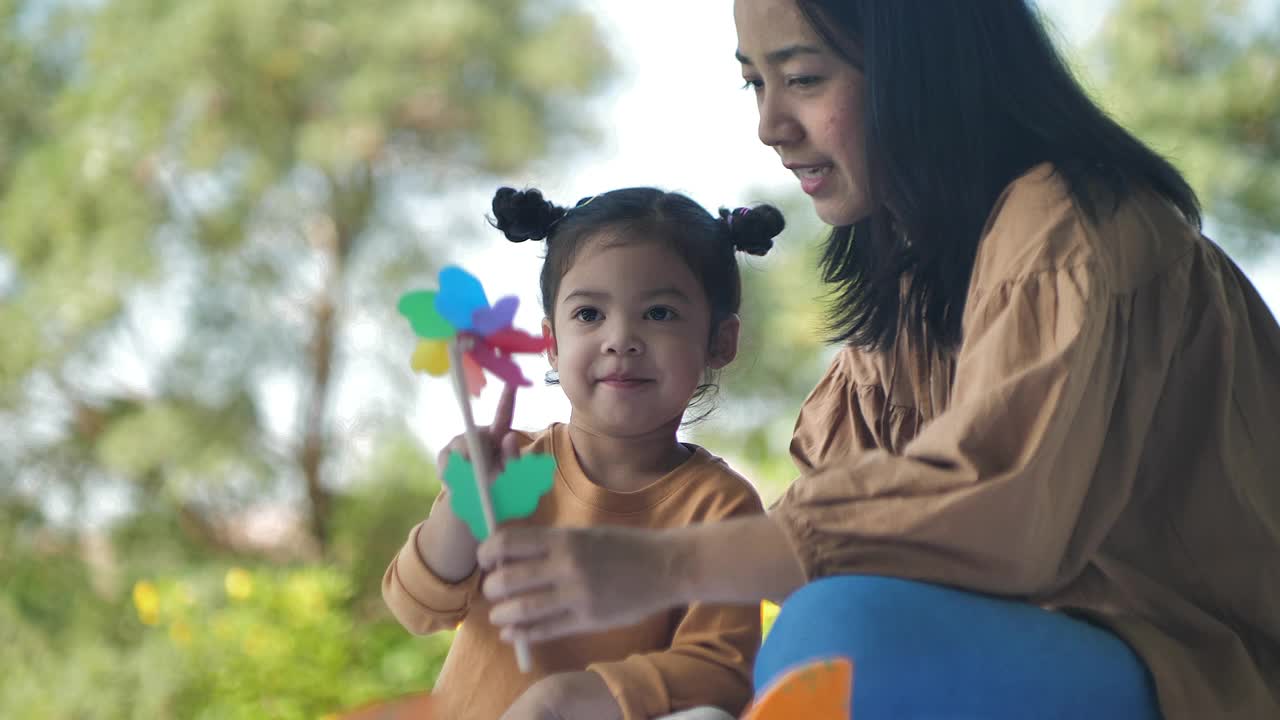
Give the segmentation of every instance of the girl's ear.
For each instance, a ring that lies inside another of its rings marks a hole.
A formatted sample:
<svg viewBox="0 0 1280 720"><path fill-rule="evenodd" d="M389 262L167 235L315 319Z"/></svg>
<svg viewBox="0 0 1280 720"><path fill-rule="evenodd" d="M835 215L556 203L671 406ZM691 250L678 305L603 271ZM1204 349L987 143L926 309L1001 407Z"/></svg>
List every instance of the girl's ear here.
<svg viewBox="0 0 1280 720"><path fill-rule="evenodd" d="M739 315L733 314L722 320L716 330L712 340L708 362L710 368L718 370L728 365L737 355L741 325Z"/></svg>
<svg viewBox="0 0 1280 720"><path fill-rule="evenodd" d="M553 328L550 319L545 317L542 321L542 333L547 342L547 356L550 364L553 370L558 371L558 348Z"/></svg>

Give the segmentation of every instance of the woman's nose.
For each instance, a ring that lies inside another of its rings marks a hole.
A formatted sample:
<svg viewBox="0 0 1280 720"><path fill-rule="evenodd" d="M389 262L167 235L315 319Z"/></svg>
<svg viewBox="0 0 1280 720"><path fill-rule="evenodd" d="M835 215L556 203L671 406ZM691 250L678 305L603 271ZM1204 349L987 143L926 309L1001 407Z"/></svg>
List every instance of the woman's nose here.
<svg viewBox="0 0 1280 720"><path fill-rule="evenodd" d="M758 101L758 137L764 145L776 148L796 142L801 134L801 128L777 93L771 93L767 90L763 90Z"/></svg>

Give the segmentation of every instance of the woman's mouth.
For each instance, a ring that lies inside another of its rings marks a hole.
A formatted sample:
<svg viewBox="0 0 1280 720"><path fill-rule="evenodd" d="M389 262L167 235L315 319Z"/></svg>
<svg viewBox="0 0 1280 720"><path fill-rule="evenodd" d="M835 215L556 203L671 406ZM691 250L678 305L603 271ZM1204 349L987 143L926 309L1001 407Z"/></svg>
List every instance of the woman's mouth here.
<svg viewBox="0 0 1280 720"><path fill-rule="evenodd" d="M830 176L833 166L829 165L818 165L792 168L794 173L800 181L802 190L809 195L817 194Z"/></svg>

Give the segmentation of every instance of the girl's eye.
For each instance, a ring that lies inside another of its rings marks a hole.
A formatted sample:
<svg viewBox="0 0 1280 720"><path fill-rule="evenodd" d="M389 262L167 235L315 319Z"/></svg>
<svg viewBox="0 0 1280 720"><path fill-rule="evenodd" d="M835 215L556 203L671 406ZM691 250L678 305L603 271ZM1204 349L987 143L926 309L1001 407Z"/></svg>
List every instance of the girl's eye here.
<svg viewBox="0 0 1280 720"><path fill-rule="evenodd" d="M763 85L763 80L756 78L746 78L742 88L744 90L748 90L752 89L759 90Z"/></svg>
<svg viewBox="0 0 1280 720"><path fill-rule="evenodd" d="M677 316L676 311L670 308L660 306L649 309L646 313L646 318L657 321L669 321L674 320Z"/></svg>
<svg viewBox="0 0 1280 720"><path fill-rule="evenodd" d="M804 75L791 77L787 79L787 84L792 87L803 88L811 87L819 84L822 80L820 76Z"/></svg>
<svg viewBox="0 0 1280 720"><path fill-rule="evenodd" d="M584 322L594 322L600 319L601 315L599 311L594 308L586 307L577 310L572 314L571 318Z"/></svg>

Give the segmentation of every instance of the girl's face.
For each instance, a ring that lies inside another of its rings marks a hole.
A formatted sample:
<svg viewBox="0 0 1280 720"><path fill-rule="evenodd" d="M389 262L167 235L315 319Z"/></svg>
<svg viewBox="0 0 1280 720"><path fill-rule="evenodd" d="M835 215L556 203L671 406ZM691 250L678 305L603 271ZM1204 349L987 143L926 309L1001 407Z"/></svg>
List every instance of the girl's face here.
<svg viewBox="0 0 1280 720"><path fill-rule="evenodd" d="M611 237L589 241L561 281L555 304L553 329L549 359L572 406L573 422L599 433L617 437L636 437L670 426L674 432L706 369L724 367L736 354L738 318L723 321L714 341L710 343L710 308L701 285L683 259L661 243L640 241L613 242Z"/></svg>
<svg viewBox="0 0 1280 720"><path fill-rule="evenodd" d="M735 19L738 35L738 55L744 79L754 88L759 111L759 140L776 150L785 166L797 176L804 191L812 197L817 215L827 224L837 226L850 225L871 213L864 131L865 81L863 73L833 52L810 25L793 0L735 0Z"/></svg>

